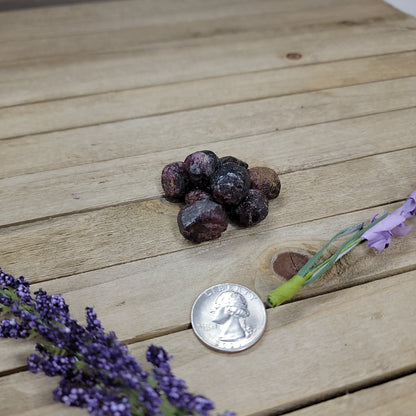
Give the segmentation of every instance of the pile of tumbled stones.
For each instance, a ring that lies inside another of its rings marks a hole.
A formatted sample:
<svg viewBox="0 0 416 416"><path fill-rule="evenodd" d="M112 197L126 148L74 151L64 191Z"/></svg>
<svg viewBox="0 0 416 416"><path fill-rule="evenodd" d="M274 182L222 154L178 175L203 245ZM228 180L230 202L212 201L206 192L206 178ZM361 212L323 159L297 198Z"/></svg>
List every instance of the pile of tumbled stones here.
<svg viewBox="0 0 416 416"><path fill-rule="evenodd" d="M257 224L268 216L268 200L275 198L279 195L281 187L279 176L274 170L267 167L258 167L248 168L248 164L232 156L219 158L214 152L207 150L195 152L187 156L183 162L176 162L166 165L162 171L161 182L166 199L172 202L186 202L179 212L177 220L181 234L186 238L194 242L198 243L219 238L226 229L230 220L242 227L249 227Z"/></svg>

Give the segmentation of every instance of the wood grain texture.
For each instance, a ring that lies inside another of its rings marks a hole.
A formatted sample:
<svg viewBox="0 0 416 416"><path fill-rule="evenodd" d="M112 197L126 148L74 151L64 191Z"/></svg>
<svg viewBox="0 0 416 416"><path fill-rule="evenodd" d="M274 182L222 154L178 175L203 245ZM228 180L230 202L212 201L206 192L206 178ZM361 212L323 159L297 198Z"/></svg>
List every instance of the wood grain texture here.
<svg viewBox="0 0 416 416"><path fill-rule="evenodd" d="M416 77L400 79L279 97L181 112L166 115L142 118L40 135L32 135L14 140L0 140L0 152L2 159L0 166L0 178L109 160L191 146L211 146L219 141L242 138L270 132L286 130L305 125L386 112L416 105ZM401 134L410 138L406 133L407 127L412 125L411 118L396 121L397 113L379 117L387 117L389 126L396 138ZM283 136L279 133L273 136L277 146ZM328 146L339 136L335 133ZM350 122L361 124L360 119ZM27 128L22 124L15 124L19 127Z"/></svg>
<svg viewBox="0 0 416 416"><path fill-rule="evenodd" d="M231 355L210 351L197 340L191 330L151 340L158 345L165 345L174 357L173 368L180 377L186 378L190 387L216 399L218 410L232 409L241 415L260 414L274 414L337 393L372 384L388 374L393 375L416 369L416 356L414 345L416 333L413 315L408 313L414 310L414 302L404 291L414 289L416 284L414 271L403 275L359 286L335 293L269 310L266 333L256 347L241 354ZM142 357L148 341L132 350L137 357ZM211 380L222 380L216 384Z"/></svg>
<svg viewBox="0 0 416 416"><path fill-rule="evenodd" d="M331 416L349 416L353 414L367 416L412 416L414 412L416 400L416 375L414 374L374 387L365 389L355 393L346 395L336 399L287 414L290 416L308 416L312 415Z"/></svg>
<svg viewBox="0 0 416 416"><path fill-rule="evenodd" d="M416 366L415 344L416 234L413 229L380 253L362 243L287 304L269 311L266 335L252 349L230 356L205 348L190 330L190 309L197 296L209 286L230 281L248 286L264 300L270 291L285 281L274 272L273 262L281 251L294 250L313 255L335 232L362 221L369 221L376 212L394 211L416 187L416 115L416 21L378 0L183 0L116 0L80 3L76 2L0 12L0 268L17 276L24 274L34 289L63 294L74 317L84 322L84 307L93 305L106 330L114 330L141 362L148 344L163 345L174 357L172 370L186 381L192 391L212 397L220 411L233 409L240 415L413 416L416 403L414 391ZM161 195L160 174L163 166L200 149L211 149L221 156L234 155L254 166L268 166L278 171L283 184L281 195L270 203L269 216L255 228L241 229L231 224L220 239L195 246L180 235L177 225L178 204L168 203ZM25 372L26 358L33 350L33 341L0 341L0 414L11 416L86 415L83 411L52 402L52 391L58 381ZM337 243L324 254L333 254ZM406 222L415 227L415 217Z"/></svg>
<svg viewBox="0 0 416 416"><path fill-rule="evenodd" d="M300 27L331 21L338 21L341 15L345 22L348 18L352 21L382 19L403 14L391 7L377 0L366 0L366 5L359 12L356 7L363 4L358 0L352 0L346 3L335 0L317 0L312 4L306 0L282 0L277 2L270 0L258 0L255 7L247 0L237 2L229 1L210 0L209 2L188 0L179 2L164 1L113 1L98 6L91 4L69 5L65 7L37 9L30 10L23 13L19 11L0 15L0 36L7 41L35 38L45 39L86 34L106 33L115 34L121 30L143 29L135 33L139 42L158 42L193 37L210 36L220 33L261 30L283 27L291 27L295 30Z"/></svg>
<svg viewBox="0 0 416 416"><path fill-rule="evenodd" d="M156 336L189 327L190 319L190 310L193 302L199 294L208 287L224 282L236 282L252 288L265 301L269 292L285 281L273 272L272 263L277 254L284 250L301 250L311 254L317 252L336 232L358 222L367 221L378 211L385 209L391 212L397 205L377 209L373 208L350 214L269 230L247 237L238 235L233 240L213 242L209 245L194 246L186 250L103 268L67 277L34 284L33 290L42 288L52 294L62 293L70 306L72 315L83 322L85 306L94 306L106 330L116 330L119 337L124 340L150 339ZM397 274L414 268L414 249L416 242L416 235L411 233L405 238L395 239L388 249L379 254L365 245L358 247L335 266L323 277L297 295L297 300ZM0 355L4 358L0 363L0 372L9 371L16 366L23 366L32 346L31 342L19 344L16 348L11 348L13 341L0 342ZM42 279L41 273L47 273L47 265L36 274L35 264L24 276L33 283ZM65 260L65 253L57 252L57 256L50 259L58 263L52 272L58 273L59 260ZM18 266L4 267L6 271L12 272L31 260L25 257ZM120 321L120 316L136 317L138 325L131 325L131 319ZM414 220L409 220L408 225L416 224ZM335 244L328 254L339 245Z"/></svg>
<svg viewBox="0 0 416 416"><path fill-rule="evenodd" d="M0 12L15 10L26 9L36 7L55 6L72 4L81 3L89 3L110 1L112 0L0 0Z"/></svg>
<svg viewBox="0 0 416 416"><path fill-rule="evenodd" d="M68 216L58 217L0 229L0 246L6 248L3 257L3 267L17 271L16 266L20 264L18 273L25 274L28 270L36 280L67 275L120 263L158 255L192 246L192 244L180 236L176 221L178 206L160 199L141 201ZM269 216L254 229L238 229L230 225L226 233L220 239L225 241L238 235L245 236L284 226L340 214L386 203L406 197L412 192L416 178L414 170L407 168L415 161L415 148L405 150L282 175L283 189L281 195L271 203ZM299 204L299 196L313 195L313 210L307 203ZM75 204L79 201L68 195L68 200ZM372 172L364 177L363 171ZM330 194L332 203L327 203ZM367 190L363 195L362 188Z"/></svg>
<svg viewBox="0 0 416 416"><path fill-rule="evenodd" d="M4 225L40 219L48 217L101 208L133 201L137 202L157 198L163 194L160 182L161 171L166 164L178 160L184 160L186 156L194 151L200 150L199 145L137 156L19 176L0 180L0 207L4 212L0 225ZM284 132L279 132L224 141L209 144L211 149L221 156L233 154L246 161L251 166L268 166L278 171L285 185L287 173L369 156L379 153L388 152L409 148L408 150L367 160L382 160L392 158L392 164L401 159L412 165L416 159L416 130L413 121L416 116L416 108L400 111L296 129ZM395 173L413 180L411 173L407 173L398 168ZM328 168L328 176L331 180L339 166ZM286 185L301 192L302 185L297 182ZM253 157L252 150L255 145L263 150ZM350 161L352 165L369 162ZM309 177L314 178L314 172L308 172ZM305 178L303 173L295 173L301 177ZM374 168L382 171L381 165ZM409 169L402 164L404 171Z"/></svg>
<svg viewBox="0 0 416 416"><path fill-rule="evenodd" d="M0 120L3 126L3 137L50 131L134 118L217 105L262 99L270 97L307 92L411 76L415 76L416 51L399 53L327 63L233 75L129 90L39 103L0 109ZM41 90L37 89L21 89L24 96L32 91L43 96L50 94L53 90ZM4 96L6 100L18 98L19 94L16 89L16 94Z"/></svg>
<svg viewBox="0 0 416 416"><path fill-rule="evenodd" d="M230 355L211 351L201 344L190 330L158 338L151 341L165 346L175 358L172 363L173 369L178 376L185 378L192 389L215 398L218 410L232 409L242 415L265 414L272 412L289 410L326 397L376 382L388 374L392 376L416 368L415 341L414 321L408 310L414 310L413 300L405 294L416 289L415 271L386 279L269 310L267 329L261 341L254 347L240 354ZM54 381L32 383L30 388L25 373L0 378L2 402L8 406L7 397L18 394L21 399L14 407L5 407L11 414L39 414L39 406L45 415L52 403L50 392ZM140 361L149 342L131 345L131 351ZM56 412L56 406L51 406L51 410ZM211 383L215 379L222 383ZM223 394L225 386L227 394Z"/></svg>
<svg viewBox="0 0 416 416"><path fill-rule="evenodd" d="M391 26L383 22L369 28L358 26L353 29L343 27L336 29L318 31L312 38L310 33L293 34L256 39L228 40L220 39L203 45L157 48L113 54L97 54L90 56L60 56L53 60L26 62L0 67L2 86L0 94L0 104L4 106L39 101L128 89L242 73L267 70L326 62L414 50L416 40L414 19L407 19L399 24ZM287 54L292 52L301 53L301 59L297 60L288 59Z"/></svg>
<svg viewBox="0 0 416 416"><path fill-rule="evenodd" d="M223 50L230 49L231 44L242 46L242 42L247 41L248 53L254 44L261 42L267 44L271 42L281 46L283 40L289 47L294 40L302 38L309 46L314 47L306 33L314 34L319 37L321 32L334 30L333 34L344 33L346 37L353 37L367 30L372 37L376 31L383 32L389 28L395 32L399 29L406 30L411 30L415 21L403 14L380 13L377 17L369 18L367 14L361 15L359 7L348 9L344 20L338 20L339 16L332 15L327 12L316 16L316 21L310 20L303 25L292 18L289 22L283 20L279 15L274 14L276 25L262 25L258 18L258 27L236 30L232 30L222 27L211 33L203 33L195 31L188 34L183 30L183 37L178 36L177 32L171 33L171 37L164 39L162 29L159 36L153 39L145 34L155 35L154 26L151 31L142 27L115 30L110 32L82 33L68 35L57 33L55 37L51 36L45 37L28 36L22 39L11 39L0 45L0 53L3 58L0 66L6 66L61 60L69 62L74 59L90 58L94 55L113 54L115 59L119 55L123 56L127 53L131 53L131 58L138 60L141 54L157 57L161 55L188 58L181 50L190 51L199 54L198 48L209 50L218 47L221 42L225 45ZM251 64L246 59L240 62L246 67ZM240 52L229 50L234 55ZM176 65L171 60L169 65ZM223 70L220 65L217 70ZM263 59L270 57L266 54ZM252 24L254 20L247 21ZM325 44L320 46L325 49ZM223 58L228 59L225 54Z"/></svg>

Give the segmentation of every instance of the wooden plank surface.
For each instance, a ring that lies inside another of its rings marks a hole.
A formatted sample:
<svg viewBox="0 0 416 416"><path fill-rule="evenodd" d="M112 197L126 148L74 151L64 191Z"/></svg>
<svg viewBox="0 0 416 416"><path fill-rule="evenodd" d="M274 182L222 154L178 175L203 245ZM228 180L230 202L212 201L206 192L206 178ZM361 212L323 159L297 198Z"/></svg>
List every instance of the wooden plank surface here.
<svg viewBox="0 0 416 416"><path fill-rule="evenodd" d="M416 331L407 331L410 325L415 328L414 319L407 313L413 306L413 299L405 293L416 289L415 271L371 283L288 305L269 311L266 334L255 348L236 355L223 354L206 349L189 329L151 341L165 345L174 355L173 368L180 377L186 378L190 387L197 391L203 390L217 399L218 411L224 411L232 404L238 414L246 415L285 411L303 404L313 402L317 396L324 397L365 386L379 380L383 377L415 369L416 357L414 346L416 339ZM18 390L25 397L15 408L7 405L6 410L12 414L32 414L33 409L51 404L50 391L53 386L53 380L44 383L41 389L30 390L23 372L1 378L0 398L9 397ZM141 358L149 341L130 346L133 353ZM213 379L222 380L217 383L206 382ZM227 385L227 395L221 394Z"/></svg>
<svg viewBox="0 0 416 416"><path fill-rule="evenodd" d="M176 252L104 268L66 277L37 283L34 288L42 288L51 293L63 293L77 319L84 320L84 307L92 302L106 328L116 330L118 335L124 340L148 339L171 331L177 331L189 326L190 320L189 311L194 300L204 288L227 281L243 284L254 290L265 300L269 291L285 280L273 273L272 264L276 254L286 249L295 249L314 254L336 231L374 216L374 209L367 210L328 219L293 225L263 232L248 239L240 236L224 244L218 243L209 250L199 246ZM303 298L386 277L391 273L396 274L411 269L414 263L413 255L416 242L416 236L410 234L406 240L398 241L387 250L377 255L364 246L357 248L322 279L300 293L297 298ZM30 343L20 345L22 353L10 348L11 342L0 343L0 355L5 358L0 364L0 372L11 371L10 361L19 366L24 366L25 358L32 347ZM140 316L140 326L131 326L130 321L120 322L119 316ZM162 302L155 302L161 286L169 296ZM35 282L39 277L32 272L31 276ZM172 268L178 271L179 277L172 273ZM167 309L172 312L167 315L163 312ZM385 207L391 211L395 206ZM74 262L80 261L75 257ZM146 285L149 280L152 284Z"/></svg>
<svg viewBox="0 0 416 416"><path fill-rule="evenodd" d="M352 414L359 414L365 416L390 416L394 415L407 416L412 416L414 413L416 398L416 376L415 374L405 377L354 393L345 395L339 398L317 405L306 408L289 414L291 416L308 416L318 414L324 416L348 416Z"/></svg>
<svg viewBox="0 0 416 416"><path fill-rule="evenodd" d="M134 157L130 157L19 176L0 180L1 192L0 196L5 212L0 225L11 224L120 204L133 201L139 202L156 198L161 194L160 173L164 165L173 160L184 160L186 156L198 149L193 146ZM287 173L332 164L400 149L405 150L355 163L367 163L381 159L384 163L394 163L395 158L406 160L411 163L416 159L415 138L416 130L413 121L416 116L416 108L407 110L313 126L281 133L280 132L258 136L251 136L246 139L239 138L210 144L211 148L219 154L235 154L253 166L258 165L269 166L279 171L284 182ZM268 157L261 160L252 159L251 150L256 144L267 147L270 153ZM342 148L342 143L355 140L355 148ZM308 159L304 158L300 161L295 160L296 154L308 153ZM413 181L412 172L397 171L398 175L410 176ZM287 186L301 188L301 183L290 183L291 175ZM335 169L349 169L348 163L336 167ZM383 170L376 162L374 169ZM328 175L334 175L328 166ZM394 128L394 133L390 132L387 127ZM29 198L31 205L24 205ZM309 136L317 139L304 140ZM383 161L392 157L392 162ZM312 177L319 171L313 171ZM303 172L300 176L303 181Z"/></svg>
<svg viewBox="0 0 416 416"><path fill-rule="evenodd" d="M311 38L310 34L294 34L264 39L222 40L212 43L190 47L148 50L114 55L110 54L90 55L73 58L51 60L0 67L0 73L3 87L0 96L1 106L13 105L17 102L28 102L129 89L210 77L224 76L232 74L266 70L289 67L301 64L305 65L315 63L326 62L413 50L416 38L413 18L402 22L402 27L393 29L382 23L373 27L371 31L358 30L354 33L344 27L337 30L320 31ZM292 52L300 53L302 57L298 60L289 59L287 54ZM45 86L43 90L39 90L39 85ZM208 63L204 57L211 57ZM154 71L155 67L161 69Z"/></svg>
<svg viewBox="0 0 416 416"><path fill-rule="evenodd" d="M412 51L311 65L209 78L107 93L95 94L61 100L50 100L56 97L47 97L47 101L27 105L0 109L0 119L4 124L7 137L36 133L115 121L230 103L255 100L278 96L386 80L411 76L415 75L416 52ZM8 93L3 96L5 100L18 100L25 103L26 97L19 96L20 92L25 96L33 91L38 94L40 89L36 88L26 87L13 95ZM47 89L42 94L55 94L54 90ZM25 118L26 124L22 124L22 114Z"/></svg>
<svg viewBox="0 0 416 416"><path fill-rule="evenodd" d="M359 86L344 87L233 104L228 104L158 116L146 117L120 122L113 122L39 135L31 135L14 140L0 140L0 152L3 156L0 168L0 177L9 177L110 160L193 146L217 146L219 141L255 136L260 140L262 134L331 121L352 118L356 118L353 123L362 123L357 117L403 109L416 106L416 87L415 76L388 81L367 83ZM396 134L396 140L406 140L408 127L413 118L403 119L404 126L394 119L411 113L401 112L388 115L379 115L380 120L387 116L389 123L394 123L394 132L401 130L402 134ZM273 133L274 142L284 140L285 133ZM337 140L337 134L325 144L330 147L333 140ZM15 123L16 128L26 128L23 124ZM372 140L365 137L357 137L362 140ZM162 137L166 140L154 140Z"/></svg>
<svg viewBox="0 0 416 416"><path fill-rule="evenodd" d="M243 283L262 298L285 280L273 271L273 262L279 252L292 249L313 255L336 231L370 218L377 212L395 210L416 187L416 50L416 21L378 0L259 0L111 1L69 2L17 9L0 8L0 265L8 273L25 275L34 287L65 295L74 317L83 321L84 307L93 305L107 330L115 330L140 362L149 343L161 344L174 356L173 369L194 391L212 397L220 411L233 410L239 415L413 415L416 406L415 385L415 259L416 235L414 230L379 254L364 244L353 250L319 280L301 291L290 303L268 311L267 333L255 347L238 354L226 355L205 348L190 330L190 308L196 296L209 286L225 282ZM164 165L199 149L210 149L222 156L233 154L252 165L268 166L278 171L282 182L282 194L270 203L269 216L255 228L242 229L231 224L220 239L195 246L181 237L175 220L180 205L167 202L161 195L160 174ZM0 340L0 414L15 416L83 415L87 413L53 402L51 392L58 381L26 373L26 358L33 350L33 341ZM416 226L414 217L406 223Z"/></svg>

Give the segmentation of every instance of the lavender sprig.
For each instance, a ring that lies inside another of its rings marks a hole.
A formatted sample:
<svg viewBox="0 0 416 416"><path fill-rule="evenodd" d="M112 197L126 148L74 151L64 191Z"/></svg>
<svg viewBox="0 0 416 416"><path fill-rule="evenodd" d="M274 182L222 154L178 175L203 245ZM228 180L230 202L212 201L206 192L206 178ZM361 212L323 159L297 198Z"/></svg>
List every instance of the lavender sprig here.
<svg viewBox="0 0 416 416"><path fill-rule="evenodd" d="M40 335L45 341L36 344L36 353L30 355L27 361L29 371L34 373L43 372L46 376L60 376L59 386L53 391L53 398L69 406L84 408L93 416L201 415L208 416L210 411L214 409L214 403L203 396L190 393L184 381L172 374L170 364L171 358L162 347L150 346L147 352L147 359L154 366L150 373L144 371L142 367L128 351L127 347L118 340L114 332L106 333L92 308L86 307L86 326L82 326L70 315L68 306L61 295L48 295L44 290L38 290L33 298L30 293L30 284L22 277L16 278L0 270L0 316L13 315L0 321L0 338L26 338ZM232 416L234 413L226 412L225 416Z"/></svg>

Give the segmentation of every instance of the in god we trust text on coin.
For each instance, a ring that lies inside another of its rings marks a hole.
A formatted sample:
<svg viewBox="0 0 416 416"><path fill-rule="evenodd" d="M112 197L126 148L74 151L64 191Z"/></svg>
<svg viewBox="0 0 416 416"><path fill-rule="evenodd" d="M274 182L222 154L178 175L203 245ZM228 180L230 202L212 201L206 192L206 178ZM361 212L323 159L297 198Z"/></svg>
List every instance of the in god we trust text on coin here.
<svg viewBox="0 0 416 416"><path fill-rule="evenodd" d="M266 312L263 303L257 295L253 291L246 287L238 284L228 283L223 283L211 287L201 293L194 303L191 313L191 321L193 330L200 340L208 346L217 350L228 352L235 352L244 350L250 347L258 341L264 332L266 324Z"/></svg>

